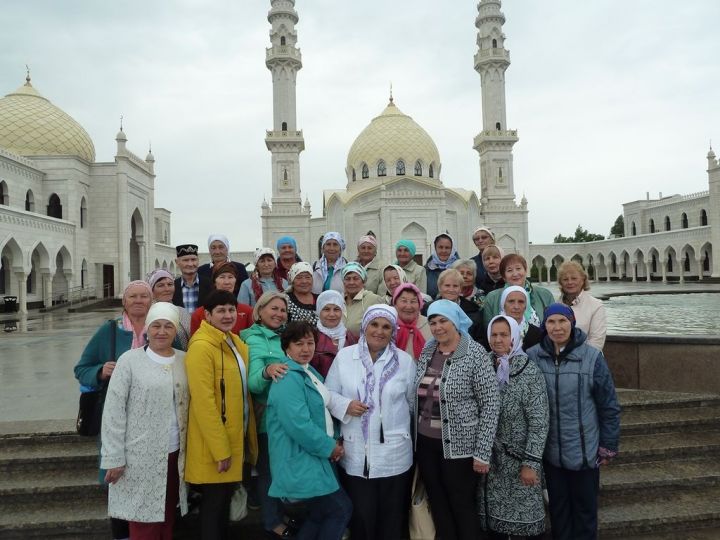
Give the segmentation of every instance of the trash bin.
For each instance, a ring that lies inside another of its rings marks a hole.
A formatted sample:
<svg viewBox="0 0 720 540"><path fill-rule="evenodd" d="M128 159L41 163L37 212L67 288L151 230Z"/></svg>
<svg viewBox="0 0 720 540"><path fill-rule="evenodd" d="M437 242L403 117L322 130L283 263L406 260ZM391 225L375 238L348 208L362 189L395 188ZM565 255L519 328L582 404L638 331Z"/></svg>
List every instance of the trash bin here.
<svg viewBox="0 0 720 540"><path fill-rule="evenodd" d="M13 313L18 311L18 307L17 296L3 296L4 304L4 313Z"/></svg>

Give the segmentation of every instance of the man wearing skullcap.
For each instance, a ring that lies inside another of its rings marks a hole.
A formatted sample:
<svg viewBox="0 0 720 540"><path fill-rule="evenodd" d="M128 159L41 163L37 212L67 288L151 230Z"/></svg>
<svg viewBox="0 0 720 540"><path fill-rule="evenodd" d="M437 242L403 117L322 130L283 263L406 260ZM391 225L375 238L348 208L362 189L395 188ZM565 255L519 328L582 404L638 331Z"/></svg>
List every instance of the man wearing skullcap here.
<svg viewBox="0 0 720 540"><path fill-rule="evenodd" d="M239 262L230 261L229 254L229 240L226 235L216 234L211 234L208 238L208 248L212 262L201 265L198 269L198 274L205 277L211 282L213 272L218 266L226 262L230 262L235 266L237 273L237 277L236 286L234 292L237 296L241 282L249 277L245 265Z"/></svg>
<svg viewBox="0 0 720 540"><path fill-rule="evenodd" d="M172 303L177 306L184 307L191 314L199 306L203 304L206 297L212 288L209 278L198 275L198 246L193 244L183 244L176 246L176 263L181 273L181 277L175 279L175 291L172 299Z"/></svg>

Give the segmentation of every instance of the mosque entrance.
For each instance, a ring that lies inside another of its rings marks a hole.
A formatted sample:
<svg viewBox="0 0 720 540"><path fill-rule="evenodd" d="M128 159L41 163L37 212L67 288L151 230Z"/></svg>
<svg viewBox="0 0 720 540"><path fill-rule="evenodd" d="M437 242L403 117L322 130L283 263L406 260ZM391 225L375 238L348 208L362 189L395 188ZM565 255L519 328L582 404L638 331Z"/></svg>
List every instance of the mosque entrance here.
<svg viewBox="0 0 720 540"><path fill-rule="evenodd" d="M115 294L114 285L114 265L103 265L103 297L108 297L112 298Z"/></svg>

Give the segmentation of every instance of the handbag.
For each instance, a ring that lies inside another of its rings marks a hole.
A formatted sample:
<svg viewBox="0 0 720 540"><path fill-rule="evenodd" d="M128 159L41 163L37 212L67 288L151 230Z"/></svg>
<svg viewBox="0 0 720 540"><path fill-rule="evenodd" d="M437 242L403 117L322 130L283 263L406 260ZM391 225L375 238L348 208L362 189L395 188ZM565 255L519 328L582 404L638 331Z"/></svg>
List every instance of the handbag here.
<svg viewBox="0 0 720 540"><path fill-rule="evenodd" d="M419 475L418 467L416 467L413 478L411 494L411 501L409 519L409 531L411 540L434 540L436 531L430 509L429 501L425 487Z"/></svg>
<svg viewBox="0 0 720 540"><path fill-rule="evenodd" d="M104 382L100 389L82 392L79 401L79 408L76 423L76 430L79 435L84 436L96 436L100 433L102 421L102 415L107 387L108 382ZM109 320L110 330L111 357L115 360L116 342L115 320Z"/></svg>
<svg viewBox="0 0 720 540"><path fill-rule="evenodd" d="M238 484L231 497L230 505L229 518L230 522L235 522L240 521L246 517L248 513L247 504L247 493L242 483L238 483Z"/></svg>

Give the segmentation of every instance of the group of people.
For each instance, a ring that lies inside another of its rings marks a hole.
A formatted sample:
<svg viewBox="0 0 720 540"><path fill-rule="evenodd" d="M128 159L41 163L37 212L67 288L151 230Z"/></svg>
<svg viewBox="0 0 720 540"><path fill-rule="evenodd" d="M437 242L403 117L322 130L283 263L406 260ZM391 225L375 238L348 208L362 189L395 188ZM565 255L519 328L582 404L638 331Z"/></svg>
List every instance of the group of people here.
<svg viewBox="0 0 720 540"><path fill-rule="evenodd" d="M605 308L588 293L588 277L581 265L569 260L558 269L559 297L530 281L526 259L516 253L504 254L490 229L481 226L472 234L478 255L462 260L449 234L437 235L425 266L415 261L416 247L411 240L398 240L392 265L378 261L376 236L360 237L355 261L345 259L346 242L338 232L329 232L322 238L320 259L311 264L301 259L292 236L256 251L253 270L229 259L229 240L221 234L208 238L211 263L200 266L197 245L177 245L178 279L161 268L125 287L122 315L101 326L91 339L74 370L82 389L106 389L100 444L101 481L109 485L108 508L115 539L171 539L177 506L185 514L189 488L200 493L200 523L202 539L227 539L230 503L239 483L255 476L263 526L269 538L340 539L349 531L351 540L407 538L411 491L419 482L424 484L437 539L539 537L546 529L544 492L546 488L553 538L579 540L596 538L599 468L617 456L620 411L612 378L602 351L605 338Z"/></svg>

